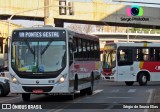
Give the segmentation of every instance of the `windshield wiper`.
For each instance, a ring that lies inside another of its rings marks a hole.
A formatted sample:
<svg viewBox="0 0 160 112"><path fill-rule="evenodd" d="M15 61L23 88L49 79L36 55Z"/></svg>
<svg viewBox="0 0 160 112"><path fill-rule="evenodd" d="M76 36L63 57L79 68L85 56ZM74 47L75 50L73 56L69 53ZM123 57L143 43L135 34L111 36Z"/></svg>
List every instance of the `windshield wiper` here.
<svg viewBox="0 0 160 112"><path fill-rule="evenodd" d="M35 53L31 47L29 45L28 41L25 40L25 42L30 51L34 56L35 54Z"/></svg>
<svg viewBox="0 0 160 112"><path fill-rule="evenodd" d="M48 48L52 42L53 41L49 41L47 45L45 47L41 52L41 55L45 54L44 53Z"/></svg>

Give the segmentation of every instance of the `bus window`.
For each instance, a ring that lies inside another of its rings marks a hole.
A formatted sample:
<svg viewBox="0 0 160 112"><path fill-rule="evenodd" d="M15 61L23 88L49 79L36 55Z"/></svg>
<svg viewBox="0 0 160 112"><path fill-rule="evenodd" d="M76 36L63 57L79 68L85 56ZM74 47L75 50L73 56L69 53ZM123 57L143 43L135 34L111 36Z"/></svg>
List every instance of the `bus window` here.
<svg viewBox="0 0 160 112"><path fill-rule="evenodd" d="M114 50L112 51L104 51L103 56L103 68L114 68L116 65L116 51Z"/></svg>
<svg viewBox="0 0 160 112"><path fill-rule="evenodd" d="M131 49L119 49L118 54L118 59L117 57L118 61L118 65L120 66L127 65L132 65L133 63L133 50Z"/></svg>
<svg viewBox="0 0 160 112"><path fill-rule="evenodd" d="M147 48L137 48L136 51L136 60L139 61L149 61L150 59L150 55L149 57L150 52L149 54L149 49ZM151 57L153 58L153 56ZM152 60L153 60L154 59L152 59Z"/></svg>

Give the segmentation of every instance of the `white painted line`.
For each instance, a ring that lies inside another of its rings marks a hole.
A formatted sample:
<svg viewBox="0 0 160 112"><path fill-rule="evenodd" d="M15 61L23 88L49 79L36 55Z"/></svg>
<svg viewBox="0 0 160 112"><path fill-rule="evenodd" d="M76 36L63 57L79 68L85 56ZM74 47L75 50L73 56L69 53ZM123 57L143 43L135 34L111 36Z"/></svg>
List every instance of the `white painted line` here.
<svg viewBox="0 0 160 112"><path fill-rule="evenodd" d="M115 89L117 90L113 90L109 93L118 93L119 91L119 89Z"/></svg>
<svg viewBox="0 0 160 112"><path fill-rule="evenodd" d="M151 101L151 100L153 93L153 89L149 89L151 90L148 90L150 94L148 99L147 102L148 103L152 102Z"/></svg>
<svg viewBox="0 0 160 112"><path fill-rule="evenodd" d="M65 110L63 109L53 109L46 111L47 112L59 112ZM86 95L85 97L76 99L73 103L77 103L81 101L83 99L88 97ZM94 92L93 90L93 95L94 95L103 91L104 90L95 90ZM66 108L72 105L73 104L70 104L65 106L62 108Z"/></svg>
<svg viewBox="0 0 160 112"><path fill-rule="evenodd" d="M52 109L50 110L46 111L48 112L59 112L65 110L63 109ZM93 92L93 96L94 95L103 91L104 90L96 90ZM77 103L81 101L82 99L87 98L86 96L80 99L75 99L77 100L72 103ZM66 108L72 104L70 104L65 106L62 108Z"/></svg>
<svg viewBox="0 0 160 112"><path fill-rule="evenodd" d="M118 98L117 99L129 98L134 98L132 97L105 97L108 98L116 98L114 99Z"/></svg>
<svg viewBox="0 0 160 112"><path fill-rule="evenodd" d="M103 91L104 90L95 90L93 93L93 95L97 94Z"/></svg>
<svg viewBox="0 0 160 112"><path fill-rule="evenodd" d="M152 102L151 102L153 94L153 89L148 89L150 90L146 91L150 93L148 98L147 103L154 103ZM144 109L144 112L148 112L150 110L148 109Z"/></svg>
<svg viewBox="0 0 160 112"><path fill-rule="evenodd" d="M128 92L131 93L135 92L137 90L135 89L129 89Z"/></svg>
<svg viewBox="0 0 160 112"><path fill-rule="evenodd" d="M45 112L59 112L65 109L52 109Z"/></svg>
<svg viewBox="0 0 160 112"><path fill-rule="evenodd" d="M110 105L105 109L103 110L111 110L114 106L115 105Z"/></svg>
<svg viewBox="0 0 160 112"><path fill-rule="evenodd" d="M102 110L111 110L114 106L115 105L119 104L116 102L114 102L110 104L113 104L109 106L105 109Z"/></svg>

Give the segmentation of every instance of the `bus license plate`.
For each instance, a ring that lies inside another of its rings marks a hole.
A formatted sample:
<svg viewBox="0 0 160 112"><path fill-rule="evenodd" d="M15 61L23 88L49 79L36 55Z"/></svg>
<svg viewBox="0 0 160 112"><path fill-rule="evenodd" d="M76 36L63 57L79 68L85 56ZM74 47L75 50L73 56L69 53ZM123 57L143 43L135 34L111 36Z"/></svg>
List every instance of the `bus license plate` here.
<svg viewBox="0 0 160 112"><path fill-rule="evenodd" d="M33 90L33 93L43 93L43 90Z"/></svg>

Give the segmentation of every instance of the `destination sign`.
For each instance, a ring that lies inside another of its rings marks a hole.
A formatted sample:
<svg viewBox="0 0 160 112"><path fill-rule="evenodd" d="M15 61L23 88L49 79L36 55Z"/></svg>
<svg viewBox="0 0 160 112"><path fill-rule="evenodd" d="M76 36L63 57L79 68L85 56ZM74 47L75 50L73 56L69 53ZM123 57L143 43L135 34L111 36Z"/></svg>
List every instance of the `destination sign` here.
<svg viewBox="0 0 160 112"><path fill-rule="evenodd" d="M13 34L13 38L64 38L66 33L65 32L64 30L50 30L52 31L45 30L41 31L43 30L39 31L40 30L36 31L38 30L35 31L31 30L33 31L29 30L31 31L14 31Z"/></svg>

